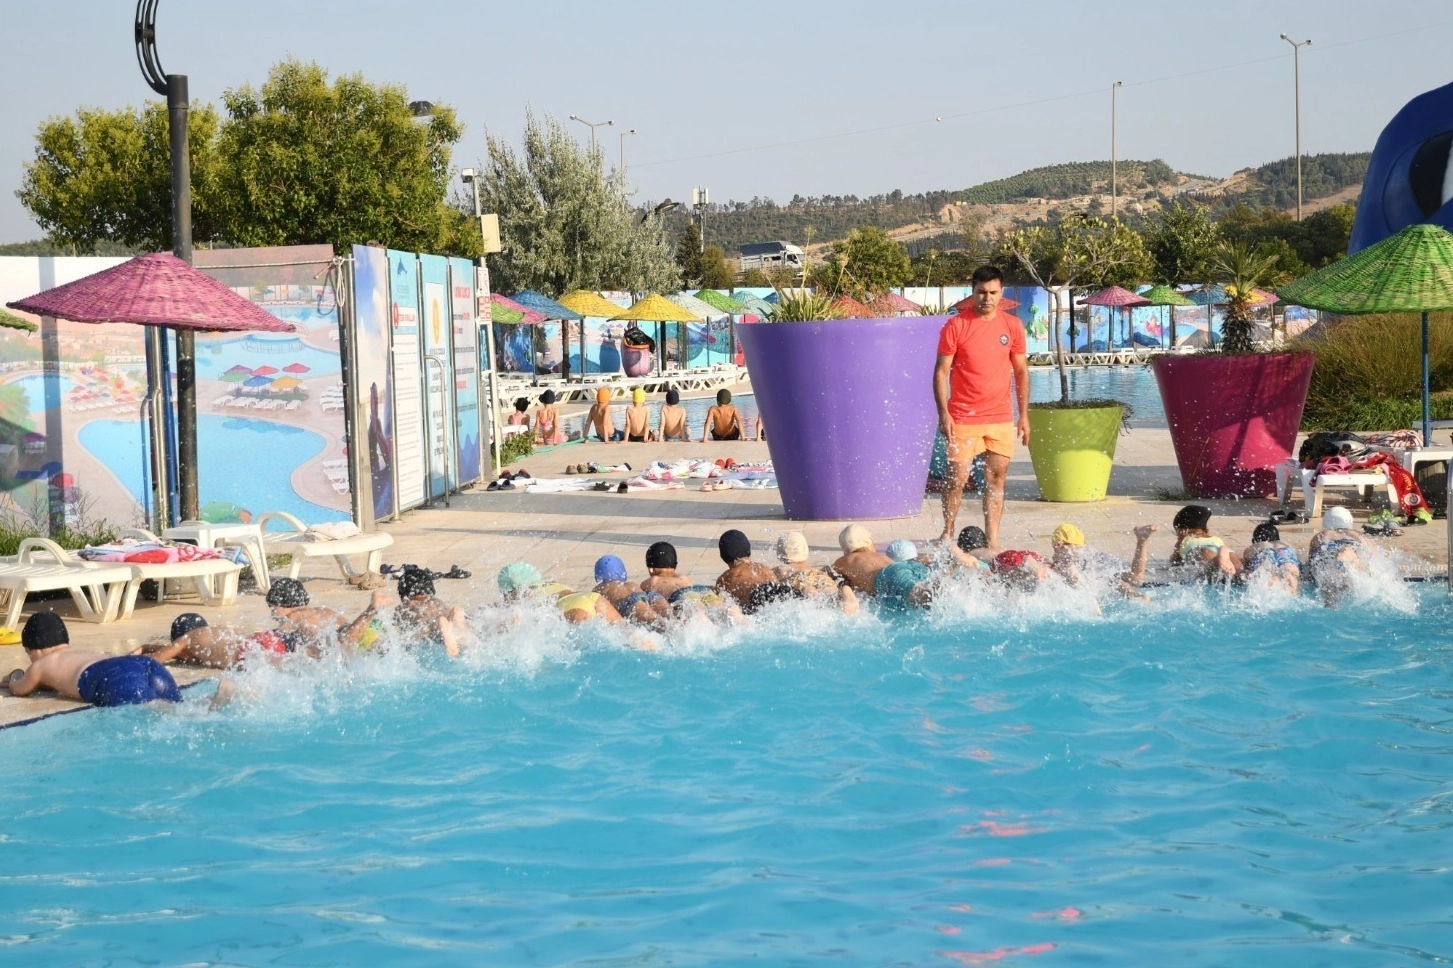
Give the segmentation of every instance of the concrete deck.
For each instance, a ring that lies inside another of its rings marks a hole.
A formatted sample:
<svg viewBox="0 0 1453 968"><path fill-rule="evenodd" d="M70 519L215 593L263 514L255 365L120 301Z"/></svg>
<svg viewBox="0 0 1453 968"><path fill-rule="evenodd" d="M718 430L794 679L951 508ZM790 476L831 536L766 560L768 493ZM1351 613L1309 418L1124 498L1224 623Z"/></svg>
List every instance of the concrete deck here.
<svg viewBox="0 0 1453 968"><path fill-rule="evenodd" d="M837 557L836 537L844 522L788 522L776 490L704 492L688 489L628 494L591 492L531 496L527 491L487 492L479 487L451 497L451 507L412 511L384 527L397 541L384 560L391 564L413 563L446 572L452 564L474 573L469 581L438 581L440 596L467 606L498 600L494 574L507 562L527 559L549 577L578 588L591 586L593 561L607 552L621 555L634 578L644 573L644 549L655 540L671 540L678 548L682 571L710 583L723 568L716 551L717 536L728 528L741 528L764 556L782 530L801 529L807 536L816 562ZM1182 488L1167 429L1137 428L1121 437L1108 499L1100 503L1069 505L1040 502L1027 452L1022 449L1011 465L1002 534L1003 546L1048 550L1050 532L1063 520L1077 522L1092 543L1127 558L1134 544L1129 530L1141 523L1158 522L1166 533L1152 544L1153 559L1164 559L1170 551L1169 522L1182 501L1159 499ZM520 464L537 477L561 477L567 464L628 462L639 469L653 460L731 457L743 462L768 458L766 443L571 444L532 456ZM196 606L140 604L132 620L106 625L70 622L73 644L117 653L166 634L173 617ZM1249 542L1251 530L1276 506L1272 500L1206 501L1216 513L1213 529L1237 549ZM314 601L355 613L367 603L369 594L346 585L330 559L307 564L302 574ZM1418 557L1411 570L1440 575L1446 568L1446 528L1441 520L1387 541L1387 545ZM902 537L927 540L941 532L940 500L928 495L916 517L869 524L879 543ZM252 631L271 626L263 597L245 592L235 607L204 610L210 621ZM0 695L0 727L51 713L85 707L57 699L16 698ZM1285 525L1282 537L1305 553L1312 525ZM0 674L27 663L19 647L0 647ZM958 525L981 521L977 498L968 495ZM68 598L39 604L68 617L75 612ZM177 669L179 683L216 673ZM628 475L601 475L616 482Z"/></svg>

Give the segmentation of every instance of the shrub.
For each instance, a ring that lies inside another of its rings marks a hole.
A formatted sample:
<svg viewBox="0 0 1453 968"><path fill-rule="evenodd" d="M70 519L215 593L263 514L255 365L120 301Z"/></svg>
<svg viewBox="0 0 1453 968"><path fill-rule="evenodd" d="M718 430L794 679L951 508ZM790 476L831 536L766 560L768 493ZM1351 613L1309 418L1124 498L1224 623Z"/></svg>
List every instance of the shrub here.
<svg viewBox="0 0 1453 968"><path fill-rule="evenodd" d="M50 534L48 501L39 497L28 507L22 507L7 496L0 508L0 555L8 556L15 555L24 539L35 537L48 537L67 550L78 550L88 546L104 544L116 540L119 528L103 519L91 519L87 502L81 504L78 522L75 527L63 527Z"/></svg>
<svg viewBox="0 0 1453 968"><path fill-rule="evenodd" d="M501 467L510 465L533 453L534 447L534 439L530 432L515 434L505 438L501 446L500 461L496 466Z"/></svg>
<svg viewBox="0 0 1453 968"><path fill-rule="evenodd" d="M1293 348L1313 351L1317 356L1303 420L1303 429L1389 430L1416 426L1421 416L1421 344L1419 316L1407 314L1348 317L1319 326L1296 341ZM1453 389L1453 313L1430 314L1430 383L1435 395ZM1433 403L1434 418L1442 419L1453 413L1453 400L1435 396Z"/></svg>

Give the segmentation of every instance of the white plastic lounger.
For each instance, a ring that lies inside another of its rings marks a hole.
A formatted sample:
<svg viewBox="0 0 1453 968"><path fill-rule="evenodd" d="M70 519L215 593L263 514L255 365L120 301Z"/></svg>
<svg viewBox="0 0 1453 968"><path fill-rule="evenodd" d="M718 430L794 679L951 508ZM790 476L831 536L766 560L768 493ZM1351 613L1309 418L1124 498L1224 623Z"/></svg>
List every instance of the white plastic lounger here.
<svg viewBox="0 0 1453 968"><path fill-rule="evenodd" d="M130 570L132 575L122 606L120 618L129 618L133 612L141 584L148 580L158 581L161 589L160 602L166 599L166 581L192 581L199 597L204 604L211 606L229 606L236 603L238 595L238 582L243 565L224 559L203 559L192 561L149 564L128 562L115 563ZM160 544L165 544L149 531L137 528L120 530L118 538L132 538ZM220 587L213 583L220 578Z"/></svg>
<svg viewBox="0 0 1453 968"><path fill-rule="evenodd" d="M262 532L265 550L268 555L291 555L287 576L296 579L305 558L333 557L345 578L351 578L369 572L377 572L381 565L383 550L394 543L393 535L379 531L334 540L311 541L303 538L308 526L287 512L267 512L258 517L257 524ZM361 571L355 571L350 567L349 556L367 554L366 567ZM268 531L268 525L273 522L283 522L291 531Z"/></svg>
<svg viewBox="0 0 1453 968"><path fill-rule="evenodd" d="M0 592L8 595L8 605L3 624L12 629L17 627L28 593L45 591L68 590L83 620L101 623L116 621L123 597L131 578L130 569L124 565L93 565L77 561L51 540L37 537L22 540L15 561L0 563Z"/></svg>

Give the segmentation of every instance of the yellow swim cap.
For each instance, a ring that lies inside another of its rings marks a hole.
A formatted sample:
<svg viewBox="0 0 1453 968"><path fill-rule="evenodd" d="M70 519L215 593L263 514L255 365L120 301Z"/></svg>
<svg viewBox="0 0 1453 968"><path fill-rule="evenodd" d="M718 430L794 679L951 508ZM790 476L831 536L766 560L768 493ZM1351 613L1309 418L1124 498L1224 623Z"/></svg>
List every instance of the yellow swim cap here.
<svg viewBox="0 0 1453 968"><path fill-rule="evenodd" d="M1085 537L1081 529L1070 523L1062 523L1053 531L1052 540L1054 544L1081 546L1085 544Z"/></svg>
<svg viewBox="0 0 1453 968"><path fill-rule="evenodd" d="M636 387L632 393L632 399L635 404L641 404L645 402L646 396L645 391L640 387Z"/></svg>

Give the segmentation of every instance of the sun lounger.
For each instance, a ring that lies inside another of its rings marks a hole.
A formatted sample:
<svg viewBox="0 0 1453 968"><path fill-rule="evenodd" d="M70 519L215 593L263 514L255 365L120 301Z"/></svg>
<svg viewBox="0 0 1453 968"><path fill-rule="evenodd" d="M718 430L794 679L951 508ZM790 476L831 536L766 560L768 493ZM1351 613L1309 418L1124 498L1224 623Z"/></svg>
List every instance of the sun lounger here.
<svg viewBox="0 0 1453 968"><path fill-rule="evenodd" d="M297 400L292 400L287 403L285 409L289 411L294 411L300 409L301 401Z"/></svg>
<svg viewBox="0 0 1453 968"><path fill-rule="evenodd" d="M308 527L294 516L285 512L268 512L259 517L257 523L263 534L264 546L268 555L291 555L287 577L297 578L304 558L333 557L346 579L368 572L377 572L380 568L383 550L393 544L393 536L385 532L370 532L336 540L310 541L303 537ZM356 572L350 567L349 556L367 554L366 569ZM267 531L269 524L276 522L284 523L291 531Z"/></svg>
<svg viewBox="0 0 1453 968"><path fill-rule="evenodd" d="M8 628L17 628L26 598L32 592L68 590L83 620L103 623L116 620L126 590L131 579L131 572L126 565L94 565L78 561L48 538L28 538L21 542L15 561L0 562L0 591L9 597L4 623Z"/></svg>
<svg viewBox="0 0 1453 968"><path fill-rule="evenodd" d="M148 580L158 581L161 591L160 600L166 600L166 581L192 581L202 603L211 606L229 606L235 604L238 596L238 582L243 565L224 559L205 559L193 561L150 564L126 562L117 563L131 570L132 577L125 594L120 616L127 619L133 612L141 584ZM131 538L159 544L164 543L149 531L137 527L120 530L118 538ZM220 589L213 583L220 579Z"/></svg>

